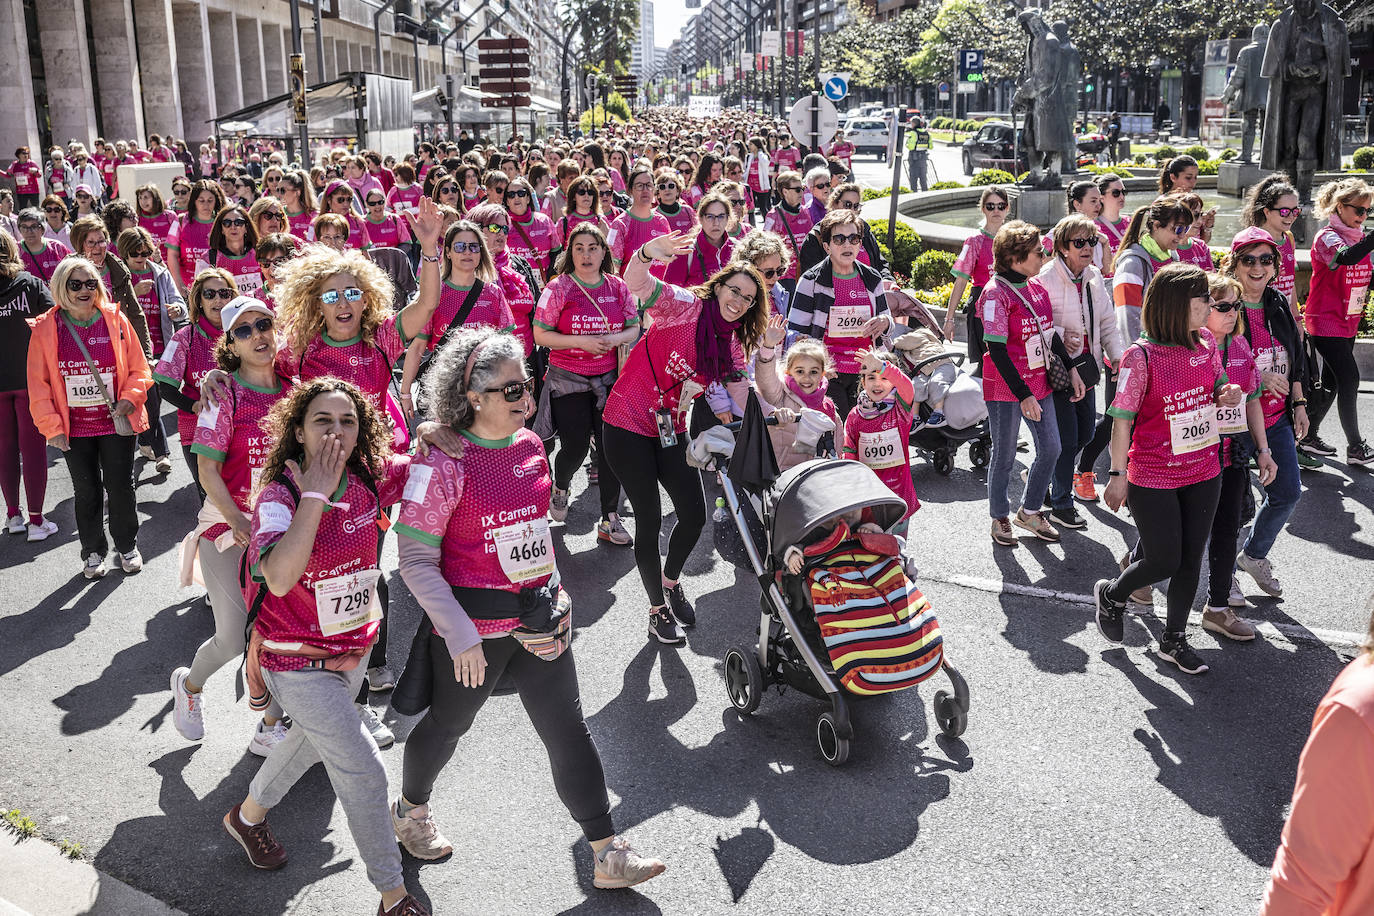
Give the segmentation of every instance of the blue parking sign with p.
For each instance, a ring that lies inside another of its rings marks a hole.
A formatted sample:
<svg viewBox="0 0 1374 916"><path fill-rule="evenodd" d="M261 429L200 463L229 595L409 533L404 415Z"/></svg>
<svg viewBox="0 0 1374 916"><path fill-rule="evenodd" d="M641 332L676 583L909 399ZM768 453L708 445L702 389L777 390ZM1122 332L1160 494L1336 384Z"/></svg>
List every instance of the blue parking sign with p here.
<svg viewBox="0 0 1374 916"><path fill-rule="evenodd" d="M970 76L974 74L982 75L984 66L984 50L965 49L958 52L958 75L960 80L969 81Z"/></svg>

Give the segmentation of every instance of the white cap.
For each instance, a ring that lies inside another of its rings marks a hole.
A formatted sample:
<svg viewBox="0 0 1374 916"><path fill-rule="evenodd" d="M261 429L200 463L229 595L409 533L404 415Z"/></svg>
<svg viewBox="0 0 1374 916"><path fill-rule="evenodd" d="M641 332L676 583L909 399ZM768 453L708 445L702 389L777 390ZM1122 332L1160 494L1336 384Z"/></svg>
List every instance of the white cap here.
<svg viewBox="0 0 1374 916"><path fill-rule="evenodd" d="M260 312L270 317L275 317L273 310L264 302L255 298L241 295L234 298L228 305L224 306L221 312L221 322L224 333L229 334L239 318L254 311Z"/></svg>

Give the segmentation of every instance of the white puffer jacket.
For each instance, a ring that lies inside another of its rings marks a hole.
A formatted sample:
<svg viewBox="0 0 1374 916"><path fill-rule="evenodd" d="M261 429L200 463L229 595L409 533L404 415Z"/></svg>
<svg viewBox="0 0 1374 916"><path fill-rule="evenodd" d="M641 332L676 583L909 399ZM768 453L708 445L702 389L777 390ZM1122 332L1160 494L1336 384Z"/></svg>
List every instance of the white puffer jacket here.
<svg viewBox="0 0 1374 916"><path fill-rule="evenodd" d="M1038 276L1053 305L1053 321L1055 329L1067 343L1068 332L1078 332L1090 347L1097 362L1101 364L1104 357L1114 363L1120 361L1124 348L1116 318L1116 311L1102 274L1097 267L1090 265L1085 269L1080 283L1076 283L1062 258L1055 257L1046 264ZM1077 349L1069 348L1070 355L1075 357L1084 351L1081 345ZM1089 299L1091 299L1091 323L1090 316Z"/></svg>

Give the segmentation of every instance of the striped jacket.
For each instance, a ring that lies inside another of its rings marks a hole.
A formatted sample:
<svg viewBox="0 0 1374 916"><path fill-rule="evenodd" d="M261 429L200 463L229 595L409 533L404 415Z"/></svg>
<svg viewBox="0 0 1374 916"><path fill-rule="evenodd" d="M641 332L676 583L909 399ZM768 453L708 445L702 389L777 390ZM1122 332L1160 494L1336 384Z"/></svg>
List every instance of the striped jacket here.
<svg viewBox="0 0 1374 916"><path fill-rule="evenodd" d="M832 261L827 258L801 275L790 300L787 316L789 330L819 339L824 337L828 326L830 309L834 302L834 285ZM882 287L883 278L877 271L857 260L854 265L864 283L875 315L891 317L885 291Z"/></svg>

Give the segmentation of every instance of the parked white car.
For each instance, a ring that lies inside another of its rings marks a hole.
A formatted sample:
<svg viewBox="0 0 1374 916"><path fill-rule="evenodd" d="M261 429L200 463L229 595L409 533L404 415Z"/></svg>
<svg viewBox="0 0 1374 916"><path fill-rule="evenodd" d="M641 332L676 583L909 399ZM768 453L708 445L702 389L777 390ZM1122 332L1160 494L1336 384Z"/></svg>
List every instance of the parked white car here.
<svg viewBox="0 0 1374 916"><path fill-rule="evenodd" d="M885 160L889 146L890 130L884 121L876 117L859 117L851 119L846 123L844 137L855 146L855 154L871 153L876 154L880 161Z"/></svg>

